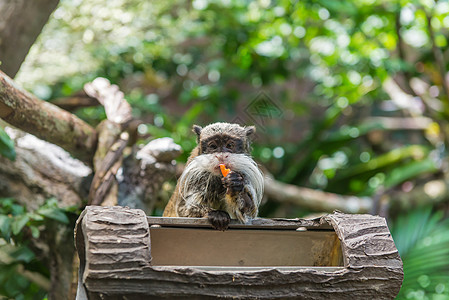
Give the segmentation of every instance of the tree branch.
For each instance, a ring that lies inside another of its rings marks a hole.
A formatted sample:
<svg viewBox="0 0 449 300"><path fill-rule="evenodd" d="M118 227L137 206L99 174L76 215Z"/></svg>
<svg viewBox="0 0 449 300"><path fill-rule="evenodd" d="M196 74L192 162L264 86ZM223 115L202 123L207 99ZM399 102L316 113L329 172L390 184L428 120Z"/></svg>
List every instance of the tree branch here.
<svg viewBox="0 0 449 300"><path fill-rule="evenodd" d="M431 23L432 16L429 13L425 12L426 13L427 25L431 42L433 55L438 69L442 86L443 91L447 99L449 100L449 89L448 84L446 80L446 65L445 63L443 54L440 48L436 45L435 38L435 34L433 29Z"/></svg>
<svg viewBox="0 0 449 300"><path fill-rule="evenodd" d="M377 124L381 125L383 129L388 130L426 130L430 125L434 121L430 118L424 117L369 117L365 119L364 124Z"/></svg>
<svg viewBox="0 0 449 300"><path fill-rule="evenodd" d="M100 104L96 98L91 97L87 95L83 92L81 92L69 97L58 98L51 101L51 103L61 108L70 112L72 112L80 108L96 106L100 105Z"/></svg>
<svg viewBox="0 0 449 300"><path fill-rule="evenodd" d="M270 178L266 176L265 183L265 195L276 202L293 204L301 207L315 211L322 211L331 212L335 210L339 210L343 212L352 213L368 213L372 208L373 204L371 198L367 197L346 196L303 187L299 187L294 185L283 183Z"/></svg>
<svg viewBox="0 0 449 300"><path fill-rule="evenodd" d="M47 21L50 15L56 7L60 0L35 0L31 1L23 0L0 0L0 59L2 62L1 69L12 78L14 78L26 56L30 48L33 44Z"/></svg>
<svg viewBox="0 0 449 300"><path fill-rule="evenodd" d="M90 164L96 147L97 139L97 134L95 129L74 115L57 107L54 105L38 99L33 95L18 88L12 80L7 75L0 71L0 118L12 125L36 136L51 143L53 143L63 148L76 157Z"/></svg>
<svg viewBox="0 0 449 300"><path fill-rule="evenodd" d="M99 205L103 203L110 205L117 205L118 199L118 183L116 177L117 172L122 165L123 152L129 141L129 132L123 132L132 119L131 107L125 98L124 94L117 85L112 84L105 78L98 77L92 82L85 85L84 90L89 96L95 98L104 106L107 118L96 128L99 135L98 144L94 159L95 175L90 188L88 203L90 205Z"/></svg>
<svg viewBox="0 0 449 300"><path fill-rule="evenodd" d="M92 182L91 187L89 194L89 198L88 205L100 205L104 200L107 195L110 188L114 183L117 184L115 177L119 168L121 167L122 163L122 153L128 142L129 135L126 133L122 133L119 139L111 146L106 154L102 159L100 163L96 166L97 170L96 170L94 178ZM115 203L117 203L117 195L114 195Z"/></svg>
<svg viewBox="0 0 449 300"><path fill-rule="evenodd" d="M341 195L283 183L267 177L265 180L265 195L269 197L272 201L291 204L317 212L331 212L335 210L350 213L372 213L375 204L372 198L368 197L362 197ZM380 197L385 197L385 201L388 201L390 207L396 211L407 211L414 208L430 204L434 205L446 201L449 197L449 185L444 179L436 179L414 188L410 191L405 192L398 189L389 192L382 195L377 195Z"/></svg>

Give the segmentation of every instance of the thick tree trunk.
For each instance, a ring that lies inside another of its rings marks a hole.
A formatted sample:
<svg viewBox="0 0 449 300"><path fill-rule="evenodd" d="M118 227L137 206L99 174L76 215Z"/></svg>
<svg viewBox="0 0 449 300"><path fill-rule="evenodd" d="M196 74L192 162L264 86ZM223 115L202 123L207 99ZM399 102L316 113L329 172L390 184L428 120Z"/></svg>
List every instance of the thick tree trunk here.
<svg viewBox="0 0 449 300"><path fill-rule="evenodd" d="M50 15L56 7L60 0L0 0L0 60L2 63L0 67L5 73L14 78L31 47L40 33L43 27L47 22Z"/></svg>
<svg viewBox="0 0 449 300"><path fill-rule="evenodd" d="M0 118L12 125L47 141L55 144L63 148L76 157L90 164L96 147L97 137L95 129L69 112L63 110L52 104L38 99L33 95L17 87L13 81L6 75L0 71Z"/></svg>

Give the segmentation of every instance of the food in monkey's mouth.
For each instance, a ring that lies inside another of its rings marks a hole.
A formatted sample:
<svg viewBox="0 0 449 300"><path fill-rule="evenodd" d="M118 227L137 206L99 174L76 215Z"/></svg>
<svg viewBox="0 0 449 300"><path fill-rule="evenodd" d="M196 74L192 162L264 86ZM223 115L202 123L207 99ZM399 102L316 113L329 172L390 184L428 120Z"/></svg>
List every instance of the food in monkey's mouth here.
<svg viewBox="0 0 449 300"><path fill-rule="evenodd" d="M224 164L220 164L219 166L222 174L225 178L228 175L231 170L230 169L226 169L226 166Z"/></svg>

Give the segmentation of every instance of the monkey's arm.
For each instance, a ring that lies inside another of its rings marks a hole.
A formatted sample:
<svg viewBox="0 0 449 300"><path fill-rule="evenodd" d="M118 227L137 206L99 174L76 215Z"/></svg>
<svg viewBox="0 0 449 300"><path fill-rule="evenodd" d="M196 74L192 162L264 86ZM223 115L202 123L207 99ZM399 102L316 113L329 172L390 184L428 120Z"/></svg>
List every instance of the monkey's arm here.
<svg viewBox="0 0 449 300"><path fill-rule="evenodd" d="M256 218L258 210L256 203L256 195L254 189L249 181L245 180L242 175L236 172L231 172L230 174L222 179L224 185L227 189L225 197L226 204L228 212L233 216L243 223L247 222L249 218Z"/></svg>
<svg viewBox="0 0 449 300"><path fill-rule="evenodd" d="M257 217L258 211L258 207L256 204L256 195L254 191L254 190L250 184L244 185L244 189L239 198L238 201L240 204L241 210L243 214L247 215L252 218L253 218Z"/></svg>
<svg viewBox="0 0 449 300"><path fill-rule="evenodd" d="M216 210L204 204L206 203L204 199L205 195L199 192L197 193L193 193L186 197L186 200L180 200L185 202L178 207L178 215L181 217L207 217L212 226L216 229L223 231L227 229L231 219L228 213L221 210Z"/></svg>

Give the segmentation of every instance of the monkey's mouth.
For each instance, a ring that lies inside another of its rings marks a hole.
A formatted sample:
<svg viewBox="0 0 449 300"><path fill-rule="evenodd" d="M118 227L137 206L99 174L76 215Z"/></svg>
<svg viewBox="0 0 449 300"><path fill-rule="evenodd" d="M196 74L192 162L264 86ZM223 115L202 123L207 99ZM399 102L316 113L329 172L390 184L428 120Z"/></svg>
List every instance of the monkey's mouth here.
<svg viewBox="0 0 449 300"><path fill-rule="evenodd" d="M221 174L220 165L221 164L217 164L217 165L213 167L213 172L215 175L219 175Z"/></svg>
<svg viewBox="0 0 449 300"><path fill-rule="evenodd" d="M216 175L222 176L226 176L230 170L229 164L227 165L224 163L220 162L220 163L214 166L213 169L213 173ZM226 170L221 170L223 169L219 166L223 166L225 167L224 169ZM226 172L226 175L225 174L224 172Z"/></svg>
<svg viewBox="0 0 449 300"><path fill-rule="evenodd" d="M199 161L201 161L200 165L204 170L208 170L210 172L214 175L219 176L223 176L220 168L220 164L224 164L225 165L227 169L229 169L233 170L232 156L228 153L217 153L213 154L207 154L199 156L196 159Z"/></svg>

